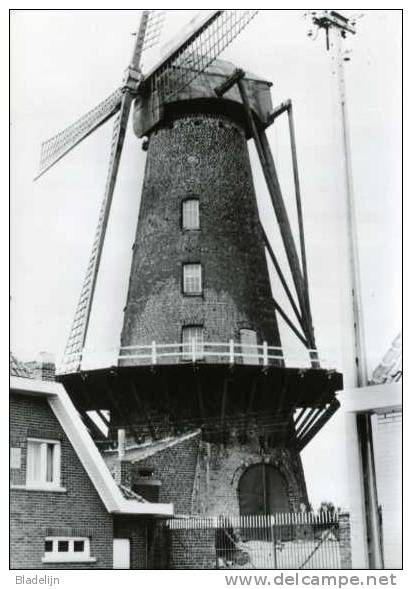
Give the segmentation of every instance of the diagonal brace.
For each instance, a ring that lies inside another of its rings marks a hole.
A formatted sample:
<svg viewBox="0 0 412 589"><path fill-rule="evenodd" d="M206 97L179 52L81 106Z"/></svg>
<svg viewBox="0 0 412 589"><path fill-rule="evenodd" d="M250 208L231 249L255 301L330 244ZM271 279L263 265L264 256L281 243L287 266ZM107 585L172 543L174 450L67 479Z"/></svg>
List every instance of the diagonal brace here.
<svg viewBox="0 0 412 589"><path fill-rule="evenodd" d="M243 79L239 79L237 83L242 99L260 161L277 219L293 279L305 328L305 335L310 348L315 348L315 343L312 335L311 322L308 315L307 309L305 289L305 282L301 271L299 259L288 216L281 192L273 158L266 135L263 131L257 129L253 116Z"/></svg>

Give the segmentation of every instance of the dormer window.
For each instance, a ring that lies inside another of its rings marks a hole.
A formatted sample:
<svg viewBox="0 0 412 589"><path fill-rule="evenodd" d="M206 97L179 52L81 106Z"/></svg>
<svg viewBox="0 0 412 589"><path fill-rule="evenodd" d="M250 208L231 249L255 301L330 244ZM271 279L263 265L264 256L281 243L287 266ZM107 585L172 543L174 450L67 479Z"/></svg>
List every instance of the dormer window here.
<svg viewBox="0 0 412 589"><path fill-rule="evenodd" d="M182 228L186 230L198 230L200 227L199 204L199 199L195 198L191 198L183 201L182 204Z"/></svg>

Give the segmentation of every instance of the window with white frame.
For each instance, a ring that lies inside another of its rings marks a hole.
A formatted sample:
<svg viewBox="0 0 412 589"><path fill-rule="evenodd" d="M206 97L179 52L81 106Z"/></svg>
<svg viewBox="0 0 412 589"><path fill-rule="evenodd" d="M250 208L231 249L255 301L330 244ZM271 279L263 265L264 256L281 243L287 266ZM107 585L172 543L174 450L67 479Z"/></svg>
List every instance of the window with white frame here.
<svg viewBox="0 0 412 589"><path fill-rule="evenodd" d="M60 470L61 448L60 441L28 438L27 443L26 482L26 485L30 487L53 488L60 487Z"/></svg>
<svg viewBox="0 0 412 589"><path fill-rule="evenodd" d="M204 337L204 328L200 325L195 326L187 326L183 327L182 332L183 354L183 358L187 360L195 359L199 359L203 358L204 354L204 349L203 345Z"/></svg>
<svg viewBox="0 0 412 589"><path fill-rule="evenodd" d="M182 225L183 229L192 230L196 230L200 228L199 205L199 200L194 198L192 199L187 199L182 202Z"/></svg>
<svg viewBox="0 0 412 589"><path fill-rule="evenodd" d="M44 544L44 555L41 562L55 563L60 562L95 562L96 559L90 556L90 539L85 537L46 537Z"/></svg>
<svg viewBox="0 0 412 589"><path fill-rule="evenodd" d="M183 290L184 294L198 295L202 293L202 268L200 264L183 264Z"/></svg>

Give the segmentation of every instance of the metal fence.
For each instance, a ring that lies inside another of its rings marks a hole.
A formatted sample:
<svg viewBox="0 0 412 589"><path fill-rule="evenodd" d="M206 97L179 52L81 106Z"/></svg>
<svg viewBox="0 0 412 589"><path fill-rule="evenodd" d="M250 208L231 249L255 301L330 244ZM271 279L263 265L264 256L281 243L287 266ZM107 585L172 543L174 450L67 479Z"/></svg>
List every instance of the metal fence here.
<svg viewBox="0 0 412 589"><path fill-rule="evenodd" d="M171 520L165 524L169 531L169 543L172 553L170 568L265 569L340 569L343 561L341 537L341 525L337 514L322 513L318 515L311 513L281 513L283 514L233 517L222 516L214 517L195 517Z"/></svg>

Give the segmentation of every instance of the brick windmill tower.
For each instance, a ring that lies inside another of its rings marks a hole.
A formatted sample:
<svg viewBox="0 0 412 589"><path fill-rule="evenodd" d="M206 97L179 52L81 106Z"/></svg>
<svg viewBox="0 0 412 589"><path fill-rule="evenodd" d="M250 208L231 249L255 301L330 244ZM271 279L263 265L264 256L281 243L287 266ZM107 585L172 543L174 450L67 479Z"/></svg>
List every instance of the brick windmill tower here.
<svg viewBox="0 0 412 589"><path fill-rule="evenodd" d="M270 94L271 83L215 59L252 18L257 11L210 11L159 64L143 77L140 70L140 54L157 29L156 16L144 11L131 63L123 87L78 122L43 145L41 174L117 111L108 179L91 258L59 377L87 421L87 410L110 411L109 433L114 437L118 429L124 429L134 445L152 444L200 430L191 510L203 513L257 514L296 510L308 499L299 453L338 408L335 392L341 387L341 374L322 368L317 355L311 317L291 104L289 100L273 110ZM133 121L135 134L144 141L147 158L117 365L84 371L82 361L98 269L129 111L134 99ZM265 130L283 112L289 116L299 227L300 255L294 241ZM282 238L296 295L292 292L260 222L247 145L249 138L255 142ZM278 328L279 315L307 349L307 365L286 365ZM292 321L273 297L265 252L269 254L296 317Z"/></svg>

